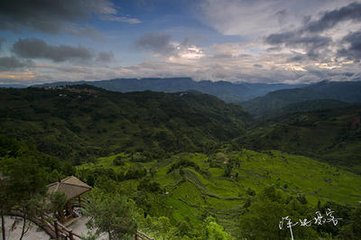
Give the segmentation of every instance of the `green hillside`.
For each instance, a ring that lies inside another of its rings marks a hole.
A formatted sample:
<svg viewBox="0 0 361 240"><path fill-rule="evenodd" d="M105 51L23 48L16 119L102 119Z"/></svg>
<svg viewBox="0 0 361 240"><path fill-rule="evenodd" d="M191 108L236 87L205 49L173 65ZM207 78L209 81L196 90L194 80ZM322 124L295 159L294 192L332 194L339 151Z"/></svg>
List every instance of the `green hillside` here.
<svg viewBox="0 0 361 240"><path fill-rule="evenodd" d="M140 152L146 157L158 156L174 152L191 151L201 151L240 135L245 130L245 122L250 118L239 106L228 104L214 97L194 92L170 93L141 92L133 93L120 93L110 92L86 85L55 89L0 89L0 134L12 137L35 144L40 151L63 159L70 160L77 163L90 160L96 156L108 155L114 152L126 151L135 153Z"/></svg>
<svg viewBox="0 0 361 240"><path fill-rule="evenodd" d="M316 206L330 201L342 205L356 205L361 198L361 176L318 162L310 158L273 151L263 153L246 150L238 152L218 152L209 156L202 154L177 154L168 159L144 163L134 162L130 155L122 153L112 156L98 159L96 163L83 164L77 168L77 175L89 182L102 185L105 175L114 181L112 191L120 191L129 195L152 216L167 216L176 226L186 221L194 227L194 235L201 227L206 215L214 216L221 225L237 239L249 236L250 230L244 226L246 219L257 216L257 204L263 203L267 191L276 192L278 203L283 204L283 212L273 212L279 220L283 214L291 214L295 217L305 214L312 214ZM292 201L306 212L294 211L290 205ZM137 170L148 174L130 177L130 172ZM277 221L274 226L268 226L267 231L277 231ZM122 165L118 166L114 163L119 162L121 158ZM125 180L127 175L132 179ZM108 181L107 186L111 185Z"/></svg>
<svg viewBox="0 0 361 240"><path fill-rule="evenodd" d="M249 112L254 116L261 118L267 118L276 116L285 112L285 110L292 110L292 105L297 107L297 104L303 103L300 107L303 105L302 110L321 109L337 108L347 103L354 104L361 103L361 81L339 82L333 82L323 81L323 82L312 84L303 88L287 89L270 92L264 96L262 96L252 99L241 104L245 110Z"/></svg>
<svg viewBox="0 0 361 240"><path fill-rule="evenodd" d="M241 137L236 141L237 145L241 144L249 148L256 149L278 149L285 152L296 153L301 155L312 156L316 158L325 160L333 164L345 167L357 173L361 173L361 126L360 122L361 114L361 106L352 106L350 107L299 113L295 113L288 115L283 115L275 119L260 123L256 126L248 131L247 134Z"/></svg>
<svg viewBox="0 0 361 240"><path fill-rule="evenodd" d="M281 107L271 108L268 112L268 110L263 111L258 115L254 117L262 121L273 119L276 119L282 116L289 115L295 113L307 112L314 111L331 110L333 109L344 108L352 106L352 104L344 102L338 100L328 99L318 99L316 100L309 100L305 101L286 104L286 105ZM253 107L249 107L249 112L253 112Z"/></svg>

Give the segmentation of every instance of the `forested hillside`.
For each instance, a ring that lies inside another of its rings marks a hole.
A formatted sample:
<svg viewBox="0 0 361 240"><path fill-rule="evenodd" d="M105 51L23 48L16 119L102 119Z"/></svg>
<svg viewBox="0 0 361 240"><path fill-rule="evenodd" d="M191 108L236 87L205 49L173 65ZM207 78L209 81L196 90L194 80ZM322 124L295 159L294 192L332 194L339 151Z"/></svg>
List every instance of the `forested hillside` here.
<svg viewBox="0 0 361 240"><path fill-rule="evenodd" d="M280 117L260 123L248 130L246 134L236 140L237 143L253 149L278 149L282 151L295 153L322 159L330 163L347 168L354 172L361 173L361 126L360 122L361 116L361 105L333 109L294 113L281 115Z"/></svg>
<svg viewBox="0 0 361 240"><path fill-rule="evenodd" d="M314 84L312 84L303 88L288 89L271 92L264 96L252 99L241 104L245 109L246 111L259 118L269 118L277 116L285 112L292 112L292 108L298 108L299 110L303 110L331 108L336 108L347 104L354 104L361 103L361 81L339 82L332 82L324 81Z"/></svg>
<svg viewBox="0 0 361 240"><path fill-rule="evenodd" d="M40 151L66 160L70 160L77 163L91 161L95 157L123 151L142 154L146 157L160 156L174 152L183 152L202 151L238 136L245 131L245 125L249 119L248 115L239 106L227 104L214 97L196 92L183 92L170 94L150 92L120 93L110 92L87 85L81 85L65 88L44 90L36 88L18 89L0 89L0 134L35 144Z"/></svg>

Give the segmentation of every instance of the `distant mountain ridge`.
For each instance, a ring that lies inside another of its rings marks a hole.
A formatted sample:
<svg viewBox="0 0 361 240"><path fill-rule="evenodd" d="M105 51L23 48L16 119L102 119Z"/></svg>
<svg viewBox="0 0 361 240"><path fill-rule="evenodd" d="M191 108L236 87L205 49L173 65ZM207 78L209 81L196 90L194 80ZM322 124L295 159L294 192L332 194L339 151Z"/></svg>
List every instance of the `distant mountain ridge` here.
<svg viewBox="0 0 361 240"><path fill-rule="evenodd" d="M221 81L213 82L208 80L194 81L192 78L184 77L182 78L144 78L140 79L132 78L116 79L96 81L61 82L49 83L35 86L40 87L56 87L68 85L88 84L111 91L124 92L128 92L147 91L147 90L159 92L177 92L193 90L212 95L217 97L226 102L237 103L243 102L259 96L262 96L270 92L282 89L288 89L306 86L301 84L295 85L286 84L248 83L233 83L225 81Z"/></svg>
<svg viewBox="0 0 361 240"><path fill-rule="evenodd" d="M337 108L344 107L349 104L361 103L361 81L337 82L324 81L311 84L300 84L296 85L286 84L249 83L241 82L235 83L224 81L220 81L214 82L205 80L197 81L187 77L181 77L177 78L129 78L105 80L93 81L59 82L34 85L34 87L49 88L57 88L66 86L86 84L96 87L115 92L136 92L149 91L170 93L188 91L196 91L215 96L226 102L240 104L244 109L255 117L270 118L276 117L288 113Z"/></svg>
<svg viewBox="0 0 361 240"><path fill-rule="evenodd" d="M28 85L17 83L12 84L10 83L0 83L0 88L24 88L28 87Z"/></svg>
<svg viewBox="0 0 361 240"><path fill-rule="evenodd" d="M274 91L269 93L264 96L252 99L241 104L244 109L253 115L259 117L270 117L276 115L283 114L284 110L288 108L288 113L291 106L297 106L299 111L301 111L300 106L303 105L305 110L315 108L322 109L321 105L329 109L333 105L338 108L340 105L357 104L361 103L361 81L339 82L332 82L324 81L301 88L287 89ZM319 107L313 107L309 104L317 104ZM322 100L322 103L319 101Z"/></svg>

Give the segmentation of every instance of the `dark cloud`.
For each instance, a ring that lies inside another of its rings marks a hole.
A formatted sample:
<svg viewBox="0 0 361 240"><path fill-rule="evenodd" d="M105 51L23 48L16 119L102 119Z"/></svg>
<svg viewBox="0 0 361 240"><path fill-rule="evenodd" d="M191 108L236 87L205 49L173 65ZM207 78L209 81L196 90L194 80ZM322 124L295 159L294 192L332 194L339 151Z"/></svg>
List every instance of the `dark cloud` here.
<svg viewBox="0 0 361 240"><path fill-rule="evenodd" d="M285 24L287 17L287 11L286 9L282 9L284 10L277 11L275 15L277 19L279 24L281 25Z"/></svg>
<svg viewBox="0 0 361 240"><path fill-rule="evenodd" d="M297 47L305 49L307 51L308 55L313 56L317 55L318 50L329 46L329 45L332 41L332 39L328 37L316 35L302 35L302 33L298 32L285 32L283 33L271 34L265 39L266 43L273 45L285 46L290 47Z"/></svg>
<svg viewBox="0 0 361 240"><path fill-rule="evenodd" d="M345 21L360 21L361 19L361 3L357 2L355 2L348 5L338 9L324 13L321 18L315 21L311 21L305 25L303 30L309 32L314 32L312 33L320 32L324 31L333 27L339 23Z"/></svg>
<svg viewBox="0 0 361 240"><path fill-rule="evenodd" d="M114 5L108 0L28 0L0 0L0 30L19 31L25 28L27 28L48 33L57 33L68 30L68 26L74 24L80 24L85 22L94 16L98 16L101 19L109 21L115 21L112 19L123 22L134 23L137 19L117 16L117 11Z"/></svg>
<svg viewBox="0 0 361 240"><path fill-rule="evenodd" d="M183 54L188 54L201 57L203 54L202 50L191 43L187 37L182 42L172 41L170 35L162 33L147 33L140 38L136 41L135 46L139 49L149 50L158 55L165 56L179 57ZM220 55L216 57L221 57Z"/></svg>
<svg viewBox="0 0 361 240"><path fill-rule="evenodd" d="M71 60L91 60L93 57L93 53L89 49L81 47L74 47L65 45L61 45L57 46L48 44L44 41L39 39L21 39L13 44L12 52L19 56L24 58L35 59L47 59L51 60L55 62L61 62Z"/></svg>
<svg viewBox="0 0 361 240"><path fill-rule="evenodd" d="M2 48L3 43L7 40L4 38L0 37L0 52Z"/></svg>
<svg viewBox="0 0 361 240"><path fill-rule="evenodd" d="M281 45L283 44L287 46L298 46L305 47L311 49L327 46L330 43L331 39L327 37L315 35L306 36L302 36L302 35L296 32L288 32L284 33L272 34L266 38L266 42L270 44L277 45Z"/></svg>
<svg viewBox="0 0 361 240"><path fill-rule="evenodd" d="M268 52L278 52L282 49L281 48L280 46L273 46L275 47L270 47L265 50Z"/></svg>
<svg viewBox="0 0 361 240"><path fill-rule="evenodd" d="M278 47L300 48L306 51L307 54L303 56L298 55L289 57L287 61L293 61L298 62L306 59L304 58L319 59L326 56L328 47L333 43L332 36L325 36L321 35L322 32L335 27L338 23L346 21L361 21L361 3L355 2L346 6L330 11L324 12L318 20L313 20L310 18L305 18L303 25L299 28L292 31L278 33L272 34L265 38L265 42L271 45ZM338 55L341 56L345 56L349 55L349 58L356 59L360 59L360 45L359 43L360 35L356 34L346 36L343 42L348 43L350 47L339 50Z"/></svg>
<svg viewBox="0 0 361 240"><path fill-rule="evenodd" d="M339 50L338 53L339 56L345 57L352 60L360 61L361 59L361 31L357 31L359 32L354 32L349 34L343 38L343 42L347 44L348 46Z"/></svg>
<svg viewBox="0 0 361 240"><path fill-rule="evenodd" d="M108 63L113 61L114 60L114 56L112 52L99 52L96 58L96 61L99 62Z"/></svg>
<svg viewBox="0 0 361 240"><path fill-rule="evenodd" d="M170 53L174 51L174 46L171 45L171 38L169 35L162 33L147 33L136 41L136 47L143 49L150 50L154 52L159 53L165 54Z"/></svg>
<svg viewBox="0 0 361 240"><path fill-rule="evenodd" d="M307 59L307 57L305 55L297 54L293 56L292 56L287 59L287 62L301 62Z"/></svg>
<svg viewBox="0 0 361 240"><path fill-rule="evenodd" d="M281 33L277 33L269 35L266 39L266 42L272 45L277 45L285 43L294 38L295 38L295 33L293 32L283 32Z"/></svg>
<svg viewBox="0 0 361 240"><path fill-rule="evenodd" d="M0 57L0 70L13 70L19 68L27 67L32 65L32 62L28 60L28 61L19 60L19 59L13 56L9 57L5 56L7 57Z"/></svg>

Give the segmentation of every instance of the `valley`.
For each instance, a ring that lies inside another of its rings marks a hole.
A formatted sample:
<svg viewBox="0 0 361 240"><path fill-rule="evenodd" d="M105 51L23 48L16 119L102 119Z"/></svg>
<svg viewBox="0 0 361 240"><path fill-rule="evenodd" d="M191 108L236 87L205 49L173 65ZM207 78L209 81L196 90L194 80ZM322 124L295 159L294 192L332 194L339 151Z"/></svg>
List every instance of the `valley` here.
<svg viewBox="0 0 361 240"><path fill-rule="evenodd" d="M321 227L295 230L295 235L307 239L331 235L335 237L345 236L354 222L352 215L361 200L360 151L360 109L359 105L341 104L336 101L318 101L314 109L311 102L299 104L300 108L289 107L291 112L277 113L274 118L258 119L245 111L239 105L226 103L212 96L193 91L166 93L145 91L125 93L111 92L88 85L72 85L68 87L12 89L1 89L0 126L1 155L6 171L7 159L25 159L31 156L36 157L36 164L46 172L48 183L71 174L76 176L107 196L118 194L129 199L134 205L134 216L141 231L156 239L204 239L204 228L212 227L209 231L215 231L226 239L262 239L272 236L287 240L288 232L277 229L277 221L288 214L296 219L309 216L318 210L331 208L347 220L337 228ZM159 229L158 224L168 226Z"/></svg>

